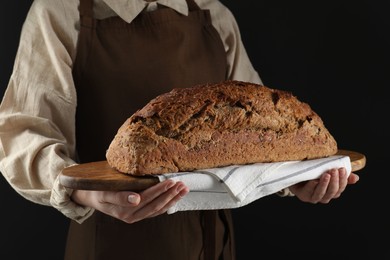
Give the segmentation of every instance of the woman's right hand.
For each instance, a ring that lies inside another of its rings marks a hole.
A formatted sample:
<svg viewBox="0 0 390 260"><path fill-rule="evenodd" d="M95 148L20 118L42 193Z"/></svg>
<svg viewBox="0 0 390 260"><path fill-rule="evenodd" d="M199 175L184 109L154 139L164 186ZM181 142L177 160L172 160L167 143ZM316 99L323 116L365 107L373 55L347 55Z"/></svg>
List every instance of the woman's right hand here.
<svg viewBox="0 0 390 260"><path fill-rule="evenodd" d="M151 187L139 193L128 191L102 191L80 190L74 190L71 197L73 201L81 205L91 207L106 214L128 223L133 223L148 218L160 215L166 212L170 207L174 205L184 196L189 192L188 186L181 182L175 182L172 180L166 180Z"/></svg>

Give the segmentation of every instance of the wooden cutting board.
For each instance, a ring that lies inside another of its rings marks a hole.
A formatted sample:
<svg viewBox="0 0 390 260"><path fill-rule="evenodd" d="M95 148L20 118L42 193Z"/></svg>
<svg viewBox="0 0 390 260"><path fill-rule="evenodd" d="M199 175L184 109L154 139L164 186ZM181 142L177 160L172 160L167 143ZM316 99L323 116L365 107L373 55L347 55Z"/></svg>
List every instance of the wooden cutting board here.
<svg viewBox="0 0 390 260"><path fill-rule="evenodd" d="M158 183L159 179L154 176L133 176L121 173L111 168L106 161L100 161L96 162L86 163L68 167L64 169L60 175L60 182L63 186L74 189L89 190L104 190L119 191L124 190L141 191ZM366 157L362 154L357 152L346 150L339 150L337 154L344 155L348 155L351 160L352 171L355 172L364 168L366 163Z"/></svg>

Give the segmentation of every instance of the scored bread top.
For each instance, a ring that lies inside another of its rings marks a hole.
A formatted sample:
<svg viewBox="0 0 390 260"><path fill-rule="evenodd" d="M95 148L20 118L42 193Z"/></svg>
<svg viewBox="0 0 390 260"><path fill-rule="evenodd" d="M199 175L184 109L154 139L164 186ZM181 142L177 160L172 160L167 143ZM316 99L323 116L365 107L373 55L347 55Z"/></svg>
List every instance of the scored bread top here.
<svg viewBox="0 0 390 260"><path fill-rule="evenodd" d="M311 108L308 104L300 101L290 92L274 89L264 86L247 82L237 81L227 81L216 84L210 84L200 85L189 88L178 88L158 96L152 100L144 107L129 117L119 129L107 150L106 157L109 165L120 172L136 175L159 174L170 172L189 171L200 169L220 167L235 164L244 164L260 162L271 162L320 158L332 155L337 152L337 143L325 126L321 118Z"/></svg>

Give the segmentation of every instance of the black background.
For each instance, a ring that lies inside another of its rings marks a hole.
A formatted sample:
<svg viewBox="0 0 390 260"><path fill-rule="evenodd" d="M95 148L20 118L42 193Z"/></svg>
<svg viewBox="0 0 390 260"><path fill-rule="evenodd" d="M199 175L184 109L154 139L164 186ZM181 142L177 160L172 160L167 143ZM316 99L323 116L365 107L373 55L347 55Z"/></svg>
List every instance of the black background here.
<svg viewBox="0 0 390 260"><path fill-rule="evenodd" d="M280 198L276 196L268 196L245 207L234 210L237 251L238 260L255 259L276 259L284 257L292 257L300 259L323 259L327 258L348 259L385 259L390 257L388 238L390 232L388 198L389 173L385 167L388 144L388 103L387 93L389 69L390 23L386 1L359 0L355 1L315 1L267 0L249 1L222 0L236 16L248 54L264 82L269 87L290 90L301 100L309 103L322 118L342 149L354 150L365 154L367 159L366 167L358 173L361 178L358 184L349 187L342 197L326 205L320 204L315 205L304 203L294 198ZM66 218L52 208L35 204L24 199L11 188L4 178L0 177L1 234L0 259L22 259L27 254L29 258L46 259L62 259L68 222ZM0 10L0 63L0 86L2 95L9 80L24 18L32 1L28 0L4 1Z"/></svg>

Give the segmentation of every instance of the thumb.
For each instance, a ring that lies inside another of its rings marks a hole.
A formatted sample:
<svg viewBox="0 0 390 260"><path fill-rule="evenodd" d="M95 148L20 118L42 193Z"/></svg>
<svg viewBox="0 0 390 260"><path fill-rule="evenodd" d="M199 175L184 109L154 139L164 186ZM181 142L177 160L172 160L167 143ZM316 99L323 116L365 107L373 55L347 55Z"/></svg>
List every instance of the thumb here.
<svg viewBox="0 0 390 260"><path fill-rule="evenodd" d="M358 182L360 178L359 175L356 174L352 172L348 177L348 184L354 184Z"/></svg>
<svg viewBox="0 0 390 260"><path fill-rule="evenodd" d="M102 203L107 203L115 205L124 207L133 206L137 206L140 202L140 195L137 193L125 191L116 192L106 191L107 192L103 192L102 201Z"/></svg>

